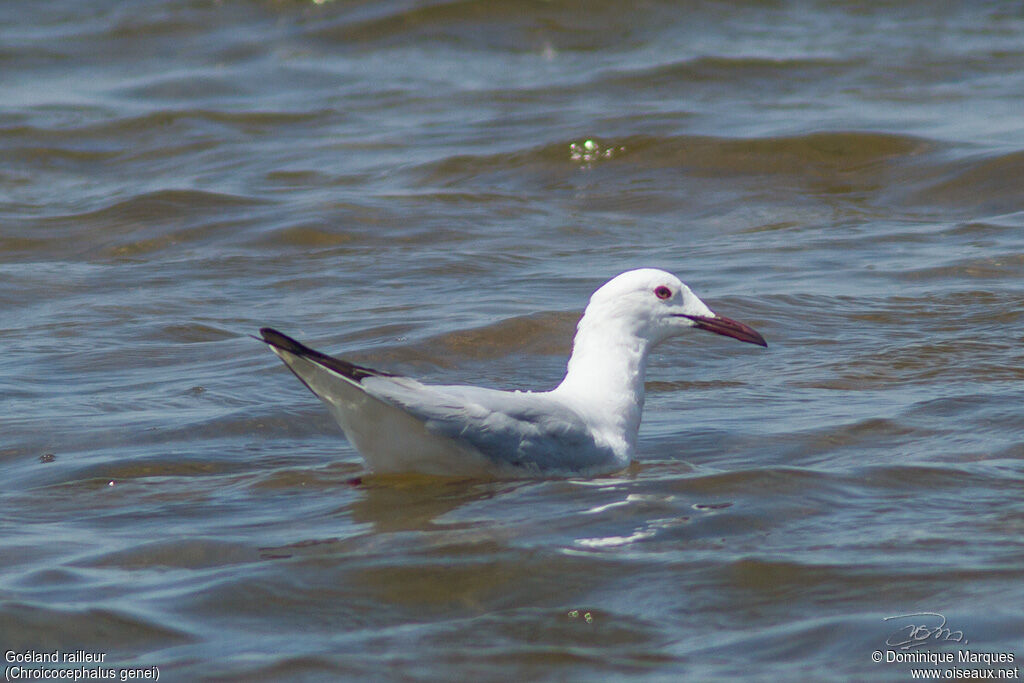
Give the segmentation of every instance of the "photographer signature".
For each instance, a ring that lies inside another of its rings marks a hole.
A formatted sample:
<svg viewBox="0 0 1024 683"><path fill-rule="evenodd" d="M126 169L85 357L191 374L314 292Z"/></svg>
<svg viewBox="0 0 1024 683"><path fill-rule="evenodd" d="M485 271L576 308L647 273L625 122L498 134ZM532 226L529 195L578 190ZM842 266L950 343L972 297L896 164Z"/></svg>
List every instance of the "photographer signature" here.
<svg viewBox="0 0 1024 683"><path fill-rule="evenodd" d="M968 641L961 630L953 630L947 627L947 621L944 615L937 613L921 612L895 616L885 617L884 621L908 620L913 619L924 623L908 623L900 628L888 637L885 644L891 647L906 650L937 642L953 642L966 645Z"/></svg>

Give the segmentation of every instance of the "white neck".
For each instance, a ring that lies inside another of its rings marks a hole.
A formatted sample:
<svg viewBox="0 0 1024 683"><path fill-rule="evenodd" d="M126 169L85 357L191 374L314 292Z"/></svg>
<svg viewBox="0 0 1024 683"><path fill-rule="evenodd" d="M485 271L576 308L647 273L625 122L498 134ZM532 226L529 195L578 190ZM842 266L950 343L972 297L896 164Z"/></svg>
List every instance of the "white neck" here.
<svg viewBox="0 0 1024 683"><path fill-rule="evenodd" d="M565 377L561 383L552 393L564 397L580 410L604 426L607 436L617 450L624 448L623 455L631 455L636 442L644 401L644 384L650 341L625 331L623 327L605 320L597 324L585 317L580 323Z"/></svg>

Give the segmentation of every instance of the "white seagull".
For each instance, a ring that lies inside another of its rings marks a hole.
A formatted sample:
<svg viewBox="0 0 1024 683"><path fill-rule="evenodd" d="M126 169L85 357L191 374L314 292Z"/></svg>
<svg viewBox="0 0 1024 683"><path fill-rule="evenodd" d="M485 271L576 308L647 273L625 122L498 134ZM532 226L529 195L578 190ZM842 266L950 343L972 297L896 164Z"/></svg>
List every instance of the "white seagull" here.
<svg viewBox="0 0 1024 683"><path fill-rule="evenodd" d="M659 342L696 328L767 347L764 338L749 326L714 313L683 283L670 273L655 269L637 269L620 274L595 291L579 323L565 377L555 389L544 392L505 391L467 386L425 385L415 380L364 367L318 352L271 328L261 328L262 340L328 408L370 469L377 472L412 472L451 476L545 476L594 475L622 470L633 458L644 401L644 380L649 353Z"/></svg>

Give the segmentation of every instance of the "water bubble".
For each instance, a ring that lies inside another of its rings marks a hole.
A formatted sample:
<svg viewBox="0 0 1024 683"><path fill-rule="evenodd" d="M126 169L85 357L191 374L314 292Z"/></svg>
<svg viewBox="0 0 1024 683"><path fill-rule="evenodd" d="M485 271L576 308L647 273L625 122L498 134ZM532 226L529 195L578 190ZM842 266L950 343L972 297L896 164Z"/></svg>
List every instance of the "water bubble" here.
<svg viewBox="0 0 1024 683"><path fill-rule="evenodd" d="M572 142L569 147L570 151L570 160L577 162L582 162L585 168L589 167L592 163L603 159L607 160L613 158L617 153L625 151L625 146L614 146L602 147L601 143L589 138L580 143Z"/></svg>

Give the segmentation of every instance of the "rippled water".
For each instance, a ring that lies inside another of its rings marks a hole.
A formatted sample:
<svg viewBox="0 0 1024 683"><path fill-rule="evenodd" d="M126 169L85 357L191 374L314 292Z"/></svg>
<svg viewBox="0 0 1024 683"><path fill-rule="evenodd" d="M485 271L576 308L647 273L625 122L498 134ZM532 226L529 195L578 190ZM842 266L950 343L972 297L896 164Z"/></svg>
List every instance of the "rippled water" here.
<svg viewBox="0 0 1024 683"><path fill-rule="evenodd" d="M723 680L910 680L910 664L871 661L909 624L937 624L935 616L884 619L919 612L942 614L948 626L916 650L1024 655L1024 286L1024 14L1014 3L754 2L303 2L280 0L2 3L0 10L0 464L0 643L6 653L102 651L105 667L158 667L163 680ZM592 289L616 273L647 264L675 271L716 310L756 326L770 341L767 351L702 334L665 344L653 358L637 463L620 475L595 479L500 482L370 477L353 487L362 463L321 406L250 333L267 324L358 362L435 381L546 390L560 379L575 322Z"/></svg>

